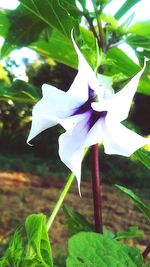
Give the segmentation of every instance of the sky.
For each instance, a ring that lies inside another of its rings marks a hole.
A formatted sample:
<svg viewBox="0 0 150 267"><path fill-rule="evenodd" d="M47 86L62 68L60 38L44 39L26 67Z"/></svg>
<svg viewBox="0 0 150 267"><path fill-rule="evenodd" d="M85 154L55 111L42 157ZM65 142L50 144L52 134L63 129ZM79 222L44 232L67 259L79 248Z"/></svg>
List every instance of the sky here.
<svg viewBox="0 0 150 267"><path fill-rule="evenodd" d="M136 4L120 21L120 24L128 18L134 11L134 17L132 23L133 25L136 21L149 20L150 20L150 12L149 10L150 0L142 0ZM17 50L12 52L11 55L12 60L15 60L20 66L20 68L15 68L14 71L18 79L26 79L25 71L25 67L22 63L22 55L26 55L29 61L34 61L36 58L36 53L33 51L26 48L21 48L23 49ZM113 0L105 7L104 12L108 14L114 15L120 7L126 1L124 0ZM16 0L0 0L0 8L7 9L15 9L19 4L20 3ZM130 55L130 56L138 65L138 60L133 51L127 44L122 44L118 47ZM92 7L91 0L87 0L88 10L89 8L92 12ZM3 40L1 37L0 40L0 46L3 42Z"/></svg>

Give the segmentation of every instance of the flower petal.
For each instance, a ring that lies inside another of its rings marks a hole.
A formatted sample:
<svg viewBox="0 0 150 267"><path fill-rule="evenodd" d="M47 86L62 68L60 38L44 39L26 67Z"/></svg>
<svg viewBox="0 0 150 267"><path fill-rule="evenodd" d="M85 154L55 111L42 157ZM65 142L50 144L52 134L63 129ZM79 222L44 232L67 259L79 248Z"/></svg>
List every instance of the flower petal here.
<svg viewBox="0 0 150 267"><path fill-rule="evenodd" d="M116 121L120 122L124 120L128 117L128 115L132 101L133 98L137 88L139 80L145 68L145 64L147 63L144 63L144 66L141 71L137 73L123 89L118 92L119 93L113 94L109 89L110 94L108 98L104 96L104 100L103 98L100 102L93 102L91 106L96 111L100 111L98 112L104 111L108 111L108 116L109 116L116 119Z"/></svg>
<svg viewBox="0 0 150 267"><path fill-rule="evenodd" d="M77 179L79 191L80 192L81 169L82 157L83 159L84 151L84 141L86 137L88 130L87 124L89 116L88 112L81 115L77 115L76 118L77 122L75 127L74 127L72 132L67 131L59 137L59 154L61 159L64 163L75 175Z"/></svg>
<svg viewBox="0 0 150 267"><path fill-rule="evenodd" d="M82 103L87 101L88 97L88 86L95 91L97 95L100 95L102 90L101 89L99 86L99 83L94 72L84 57L76 44L72 34L72 41L74 45L74 47L78 56L78 73L75 79L68 92L67 93L72 95L81 100L82 102Z"/></svg>
<svg viewBox="0 0 150 267"><path fill-rule="evenodd" d="M27 140L29 144L30 140L46 129L51 127L57 124L58 123L63 124L63 119L66 118L72 114L74 110L79 104L79 102L75 99L69 95L68 95L64 92L52 86L45 84L42 87L43 94L43 98L34 106L32 114L33 115L32 124L29 136Z"/></svg>
<svg viewBox="0 0 150 267"><path fill-rule="evenodd" d="M116 121L112 121L107 118L107 115L105 119L104 135L103 144L104 142L105 153L110 154L116 154L124 156L129 156L137 150L143 146L150 143L150 140L141 136L130 130L124 126L120 123L116 123Z"/></svg>
<svg viewBox="0 0 150 267"><path fill-rule="evenodd" d="M144 71L146 64L146 60L144 63L144 66L141 71L138 72L130 81L124 88L117 93L113 95L111 100L109 102L109 110L111 114L111 116L116 118L116 121L121 121L125 120L128 116L128 115L133 98L136 92L139 81L140 78Z"/></svg>
<svg viewBox="0 0 150 267"><path fill-rule="evenodd" d="M75 119L76 117L76 122L75 127L71 130L73 131L67 131L59 137L59 154L61 159L65 164L75 175L77 179L79 191L80 192L81 169L81 165L84 153L85 148L89 146L97 143L101 140L103 139L103 125L104 119L102 118L98 120L90 130L89 129L89 123L91 116L91 111L85 113L80 115L74 116Z"/></svg>

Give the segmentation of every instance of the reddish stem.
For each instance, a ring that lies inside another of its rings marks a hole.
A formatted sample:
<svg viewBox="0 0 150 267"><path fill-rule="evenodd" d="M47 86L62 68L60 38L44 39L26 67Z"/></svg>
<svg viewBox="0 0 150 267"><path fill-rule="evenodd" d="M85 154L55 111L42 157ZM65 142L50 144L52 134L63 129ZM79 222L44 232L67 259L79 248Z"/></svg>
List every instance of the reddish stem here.
<svg viewBox="0 0 150 267"><path fill-rule="evenodd" d="M95 228L96 232L101 233L103 232L102 214L102 194L100 178L99 173L99 153L98 144L91 146L92 167L91 165L92 172L92 176L93 192L93 196L94 212Z"/></svg>
<svg viewBox="0 0 150 267"><path fill-rule="evenodd" d="M147 257L150 252L150 243L146 248L142 254L144 260L146 260Z"/></svg>

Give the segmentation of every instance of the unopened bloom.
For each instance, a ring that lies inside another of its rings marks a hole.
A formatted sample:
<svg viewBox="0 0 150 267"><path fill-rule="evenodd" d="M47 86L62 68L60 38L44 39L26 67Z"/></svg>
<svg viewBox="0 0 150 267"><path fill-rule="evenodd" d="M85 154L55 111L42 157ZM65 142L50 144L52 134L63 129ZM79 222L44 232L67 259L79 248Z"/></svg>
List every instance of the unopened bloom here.
<svg viewBox="0 0 150 267"><path fill-rule="evenodd" d="M78 73L73 82L70 88L66 93L50 85L45 84L42 86L43 98L33 107L33 117L31 130L27 142L28 142L41 132L44 130L57 124L61 124L66 131L59 138L59 154L61 159L75 175L77 179L79 188L80 187L81 167L82 160L85 148L94 144L101 142L104 144L105 153L110 154L116 154L125 156L129 156L138 149L148 143L149 143L148 139L141 136L130 130L120 123L127 118L133 97L136 91L138 85L139 79L143 72L144 68L134 76L124 88L115 94L104 87L97 79L93 71L81 53L73 39L74 46L77 53L79 62L78 67Z"/></svg>

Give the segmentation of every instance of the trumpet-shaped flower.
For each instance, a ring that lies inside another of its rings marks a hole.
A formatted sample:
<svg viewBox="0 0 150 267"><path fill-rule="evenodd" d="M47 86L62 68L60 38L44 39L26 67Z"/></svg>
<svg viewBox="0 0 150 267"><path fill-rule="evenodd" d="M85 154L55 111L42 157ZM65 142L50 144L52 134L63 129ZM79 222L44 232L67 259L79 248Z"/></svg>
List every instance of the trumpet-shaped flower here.
<svg viewBox="0 0 150 267"><path fill-rule="evenodd" d="M59 154L61 159L75 175L77 177L78 185L80 188L81 166L82 160L85 148L94 144L101 142L104 144L105 153L110 154L116 154L125 156L129 156L138 149L148 143L149 143L149 140L139 135L122 125L121 122L127 118L133 97L136 91L138 85L139 79L143 72L144 68L134 76L124 88L115 94L104 87L103 84L99 84L95 74L81 53L74 40L73 39L74 46L77 53L79 62L78 67L78 73L73 82L70 88L66 93L52 86L46 84L42 85L43 97L33 108L33 117L31 129L27 142L29 143L34 137L44 130L57 124L61 124L66 131L59 138Z"/></svg>

